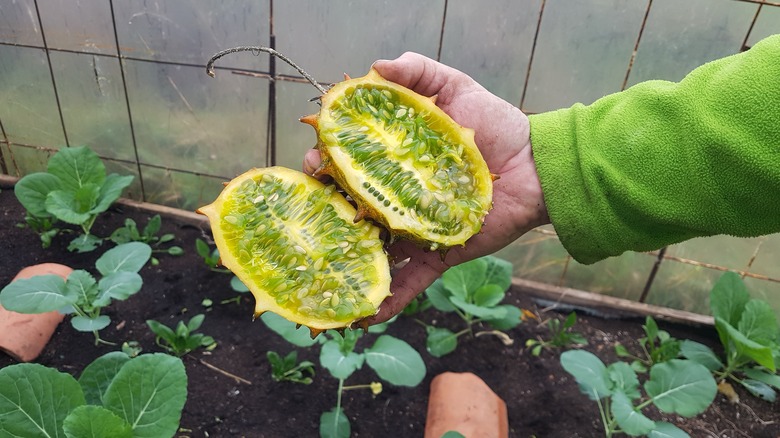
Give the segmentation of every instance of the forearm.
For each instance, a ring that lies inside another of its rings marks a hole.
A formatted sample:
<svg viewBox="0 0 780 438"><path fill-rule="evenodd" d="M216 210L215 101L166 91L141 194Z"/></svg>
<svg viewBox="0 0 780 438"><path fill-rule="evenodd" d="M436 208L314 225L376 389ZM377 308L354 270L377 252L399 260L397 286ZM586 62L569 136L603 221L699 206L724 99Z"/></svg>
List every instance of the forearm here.
<svg viewBox="0 0 780 438"><path fill-rule="evenodd" d="M530 116L533 152L550 218L567 250L580 262L589 263L630 250L650 250L694 237L718 234L753 236L780 231L780 35L765 40L746 53L722 59L698 68L679 83L650 81L601 99L590 106L576 105L572 108Z"/></svg>

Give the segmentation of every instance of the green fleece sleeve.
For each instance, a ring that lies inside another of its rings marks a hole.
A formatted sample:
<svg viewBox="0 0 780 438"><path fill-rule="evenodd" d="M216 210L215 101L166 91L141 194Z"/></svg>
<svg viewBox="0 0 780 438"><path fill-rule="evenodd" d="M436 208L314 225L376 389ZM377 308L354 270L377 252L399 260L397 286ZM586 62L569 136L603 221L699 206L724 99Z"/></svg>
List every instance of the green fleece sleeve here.
<svg viewBox="0 0 780 438"><path fill-rule="evenodd" d="M746 52L709 63L697 68L680 82L649 81L603 98L588 106L577 104L570 108L530 116L532 149L550 218L565 248L579 263L592 263L628 250L647 251L699 236L726 234L747 237L780 231L780 34L762 41Z"/></svg>

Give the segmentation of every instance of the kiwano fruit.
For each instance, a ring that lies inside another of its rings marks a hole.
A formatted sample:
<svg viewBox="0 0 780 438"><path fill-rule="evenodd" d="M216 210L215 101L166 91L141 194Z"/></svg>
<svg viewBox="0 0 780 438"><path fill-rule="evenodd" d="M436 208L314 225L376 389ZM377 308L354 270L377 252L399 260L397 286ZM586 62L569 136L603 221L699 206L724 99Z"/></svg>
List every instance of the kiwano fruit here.
<svg viewBox="0 0 780 438"><path fill-rule="evenodd" d="M389 294L390 277L388 260L383 248L379 228L367 221L353 222L357 210L331 185L326 186L314 178L300 172L280 167L250 170L229 182L216 200L197 211L208 216L223 265L231 270L250 290L256 298L255 317L269 310L289 320L309 327L313 336L326 329L348 327L354 322L375 314L379 305Z"/></svg>
<svg viewBox="0 0 780 438"><path fill-rule="evenodd" d="M425 97L383 78L373 69L366 76L337 83L321 97L321 111L300 120L315 127L318 139L317 146L324 161L314 175L330 175L357 204L356 222L368 218L381 224L395 237L406 238L432 250L443 250L456 245L462 245L481 228L484 218L492 206L492 176L474 141L474 131L460 126L435 105L435 99Z"/></svg>
<svg viewBox="0 0 780 438"><path fill-rule="evenodd" d="M306 174L278 167L252 170L229 182L215 202L198 210L208 216L223 265L235 273L252 292L257 301L255 315L270 311L310 328L313 336L329 328L344 328L377 313L379 304L389 295L390 277L388 261L376 222L389 231L391 241L395 238L409 239L428 249L444 252L450 247L463 244L479 231L492 203L492 176L474 141L474 131L457 124L430 99L386 80L372 69L366 77L345 80L326 91L299 67L273 49L260 47L240 47L220 52L209 61L206 72L213 76L213 61L226 54L247 50L268 52L290 63L322 92L320 112L300 120L315 127L322 164L314 175L331 175L338 186L348 194L357 209L331 185L326 186Z"/></svg>

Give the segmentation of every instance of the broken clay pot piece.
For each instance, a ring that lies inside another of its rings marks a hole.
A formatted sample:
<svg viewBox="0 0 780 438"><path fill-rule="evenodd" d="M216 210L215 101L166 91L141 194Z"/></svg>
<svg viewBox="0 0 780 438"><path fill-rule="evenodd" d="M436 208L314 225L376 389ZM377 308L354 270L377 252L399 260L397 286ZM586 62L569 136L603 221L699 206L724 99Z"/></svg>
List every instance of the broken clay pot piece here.
<svg viewBox="0 0 780 438"><path fill-rule="evenodd" d="M508 418L505 402L491 390L485 382L472 373L461 373L445 372L435 377L431 384L424 438L439 438L449 431L456 431L468 438L508 438Z"/></svg>
<svg viewBox="0 0 780 438"><path fill-rule="evenodd" d="M0 306L0 349L18 361L23 362L28 362L37 358L50 339L59 324L63 319L64 315L56 311L39 314L23 314L7 310ZM29 278L40 275L48 275L52 274L67 278L72 269L64 265L52 263L44 263L22 269L13 280Z"/></svg>

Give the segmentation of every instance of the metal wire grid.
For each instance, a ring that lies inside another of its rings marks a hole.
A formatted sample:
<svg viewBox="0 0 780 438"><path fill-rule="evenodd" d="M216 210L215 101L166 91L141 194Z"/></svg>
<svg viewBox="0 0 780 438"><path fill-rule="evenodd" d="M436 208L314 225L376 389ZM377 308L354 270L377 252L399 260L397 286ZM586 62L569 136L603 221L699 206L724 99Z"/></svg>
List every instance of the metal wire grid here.
<svg viewBox="0 0 780 438"><path fill-rule="evenodd" d="M37 21L41 33L43 46L2 42L0 45L45 50L48 67L66 147L70 146L55 76L50 56L50 52L58 52L80 54L117 59L120 64L121 79L132 144L135 157L135 161L105 157L101 159L135 166L140 178L142 200L147 201L142 168L146 167L198 176L221 178L226 176L159 165L140 161L133 120L133 111L130 103L125 75L125 61L135 61L165 65L202 68L203 65L184 62L152 60L121 54L113 0L109 0L116 54L97 53L49 47L37 0L34 0ZM276 165L276 81L307 83L304 77L276 73L275 57L269 57L269 71L221 67L217 66L216 70L226 70L232 74L268 79L268 126L266 142L266 166ZM760 249L759 243L745 271L665 254L667 248L645 254L656 258L638 302L645 302L660 266L665 260L720 271L732 271L746 277L780 284L780 278L748 272ZM7 161L13 165L15 174L20 175L10 145L53 153L56 149L38 145L33 145L10 141L0 119L0 144L5 144L10 154L8 161L0 147L0 171L5 174L11 174ZM547 0L541 0L528 65L525 73L521 96L518 107L528 113L524 106L543 17ZM626 70L621 90L626 88L654 0L647 0L645 11ZM780 7L780 2L765 0L731 0L738 2L757 4L757 8L742 43L741 51L748 50L747 43L756 22L764 6ZM444 0L437 52L437 60L441 59L449 0ZM274 0L269 0L269 46L275 48L274 21ZM567 255L559 282L563 282L572 257ZM554 232L537 228L534 232L557 237Z"/></svg>

